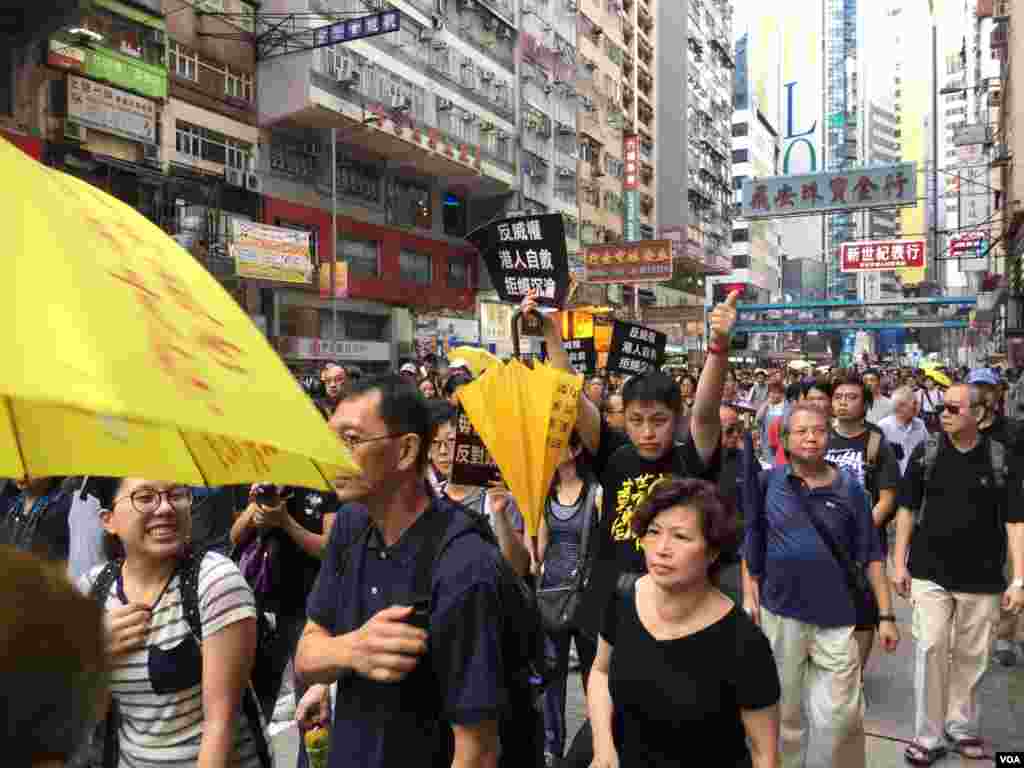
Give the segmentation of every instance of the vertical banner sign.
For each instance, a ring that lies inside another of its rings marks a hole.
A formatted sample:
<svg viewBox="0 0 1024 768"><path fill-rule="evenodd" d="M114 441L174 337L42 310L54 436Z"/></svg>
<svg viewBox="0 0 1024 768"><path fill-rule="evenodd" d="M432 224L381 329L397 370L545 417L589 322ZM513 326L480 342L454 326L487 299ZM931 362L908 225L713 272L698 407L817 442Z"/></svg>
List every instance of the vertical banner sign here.
<svg viewBox="0 0 1024 768"><path fill-rule="evenodd" d="M569 270L563 217L559 212L495 221L475 230L466 237L481 251L492 282L502 301L518 304L530 289L536 289L538 305L561 308L569 290Z"/></svg>
<svg viewBox="0 0 1024 768"><path fill-rule="evenodd" d="M457 427L452 459L452 473L450 481L452 484L488 488L492 481L500 480L500 471L462 407L460 405L457 420Z"/></svg>
<svg viewBox="0 0 1024 768"><path fill-rule="evenodd" d="M623 184L624 204L624 240L628 242L638 241L640 238L638 174L638 164L639 136L635 134L628 134L624 137L623 155L625 159Z"/></svg>
<svg viewBox="0 0 1024 768"><path fill-rule="evenodd" d="M664 363L667 338L664 333L636 324L616 320L614 323L606 367L608 371L615 371L629 375L636 375L644 373L649 369L660 367Z"/></svg>
<svg viewBox="0 0 1024 768"><path fill-rule="evenodd" d="M597 356L594 338L589 338L566 340L563 345L569 357L570 363L578 373L591 374L596 371Z"/></svg>

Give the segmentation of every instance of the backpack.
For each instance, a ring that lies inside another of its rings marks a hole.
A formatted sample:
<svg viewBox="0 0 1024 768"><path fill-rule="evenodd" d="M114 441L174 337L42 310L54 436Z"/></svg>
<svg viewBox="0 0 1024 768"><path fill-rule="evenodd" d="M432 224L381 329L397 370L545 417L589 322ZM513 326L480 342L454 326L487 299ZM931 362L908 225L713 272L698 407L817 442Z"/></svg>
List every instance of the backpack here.
<svg viewBox="0 0 1024 768"><path fill-rule="evenodd" d="M504 687L508 694L508 702L499 719L499 737L502 748L497 768L537 768L544 764L544 730L540 707L541 695L553 672L545 654L545 636L534 592L502 556L499 560L498 597L501 609L501 652L505 674ZM436 566L445 550L445 536L456 506L473 522L470 530L498 549L498 541L487 520L452 502L451 506L432 506L428 512L429 524L424 531L422 548L416 557L411 600L417 614L432 612L432 587ZM346 547L339 557L337 572L342 573L353 550L365 543L373 526L369 523ZM449 752L454 748L449 737ZM445 766L452 762L450 753Z"/></svg>
<svg viewBox="0 0 1024 768"><path fill-rule="evenodd" d="M206 552L192 553L187 555L179 572L180 580L180 591L184 616L192 634L198 643L202 645L202 626L199 608L198 584L200 567ZM115 768L118 764L118 740L119 718L113 702L105 721L97 726L93 744L89 748L90 757L76 759L72 764L97 768ZM272 754L267 740L256 692L251 684L244 691L241 714L248 719L262 767L271 768L273 764ZM123 565L123 559L109 561L105 564L90 588L90 597L103 605ZM259 633L254 673L260 661L260 647L263 643L263 636Z"/></svg>
<svg viewBox="0 0 1024 768"><path fill-rule="evenodd" d="M924 443L924 450L920 459L920 463L923 471L922 478L922 495L920 507L915 516L915 526L919 526L923 520L927 502L927 486L933 476L940 451L946 441L941 432L929 433ZM1002 488L1006 485L1008 473L1006 458L1006 446L1001 442L983 436L982 439L987 442L992 473L994 483L997 488Z"/></svg>

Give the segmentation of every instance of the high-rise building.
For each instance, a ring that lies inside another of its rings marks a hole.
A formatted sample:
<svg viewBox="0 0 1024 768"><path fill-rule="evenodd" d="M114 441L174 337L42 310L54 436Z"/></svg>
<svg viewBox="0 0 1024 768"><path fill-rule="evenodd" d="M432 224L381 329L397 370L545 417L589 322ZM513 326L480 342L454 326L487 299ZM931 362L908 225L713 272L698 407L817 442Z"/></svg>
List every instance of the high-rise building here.
<svg viewBox="0 0 1024 768"><path fill-rule="evenodd" d="M655 68L653 54L659 36L655 21L659 0L621 0L623 20L622 104L626 136L634 135L637 153L636 210L631 210L627 194L627 206L624 212L624 222L627 232L635 224L637 239L653 239L657 230L654 199L656 170L654 128L652 123L657 112L659 83L654 76Z"/></svg>

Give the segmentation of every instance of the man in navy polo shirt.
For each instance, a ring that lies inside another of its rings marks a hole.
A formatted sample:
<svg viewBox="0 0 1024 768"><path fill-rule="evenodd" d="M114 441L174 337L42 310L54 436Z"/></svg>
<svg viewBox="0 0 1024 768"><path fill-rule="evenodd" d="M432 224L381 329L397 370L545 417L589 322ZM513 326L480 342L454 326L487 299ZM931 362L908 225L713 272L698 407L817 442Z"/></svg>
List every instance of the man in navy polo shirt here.
<svg viewBox="0 0 1024 768"><path fill-rule="evenodd" d="M397 375L355 384L338 407L330 424L351 449L363 474L336 481L337 494L344 505L339 511L308 606L308 621L295 658L297 674L308 683L339 683L329 758L330 768L379 768L401 765L495 767L499 751L497 718L507 699L500 649L501 619L498 603L500 551L478 533L464 509L430 495L424 480L433 427L430 410L414 384ZM416 626L411 601L417 556L435 515L443 515L448 524L433 572L432 597L426 632ZM319 685L302 700L300 716L318 696L322 703L326 685Z"/></svg>

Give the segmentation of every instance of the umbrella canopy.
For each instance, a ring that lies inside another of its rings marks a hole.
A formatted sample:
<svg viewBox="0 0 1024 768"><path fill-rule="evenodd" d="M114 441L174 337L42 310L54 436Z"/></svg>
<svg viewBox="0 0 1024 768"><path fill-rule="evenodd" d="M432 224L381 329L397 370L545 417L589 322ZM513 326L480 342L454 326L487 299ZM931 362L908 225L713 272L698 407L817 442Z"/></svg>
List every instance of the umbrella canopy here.
<svg viewBox="0 0 1024 768"><path fill-rule="evenodd" d="M942 387L950 387L952 384L952 380L943 372L937 368L927 368L924 369L926 377L930 378Z"/></svg>
<svg viewBox="0 0 1024 768"><path fill-rule="evenodd" d="M478 379L458 389L458 397L467 415L499 468L523 515L529 535L536 535L553 476L576 422L578 398L582 385L582 376L570 374L540 363L529 368L516 359L508 363L494 363Z"/></svg>
<svg viewBox="0 0 1024 768"><path fill-rule="evenodd" d="M86 183L43 166L0 139L0 176L15 181L0 188L0 204L8 213L8 244L0 280L8 289L0 308L0 356L5 362L0 389L0 477L75 475L139 476L194 485L218 485L265 481L329 490L332 478L360 470L258 329L224 289L193 257L135 210Z"/></svg>
<svg viewBox="0 0 1024 768"><path fill-rule="evenodd" d="M789 368L796 370L805 370L813 367L811 363L807 361L803 360L792 360L788 365Z"/></svg>
<svg viewBox="0 0 1024 768"><path fill-rule="evenodd" d="M450 360L462 359L467 363L474 378L479 377L487 368L496 363L500 363L499 359L485 349L463 346L450 349L448 355Z"/></svg>

